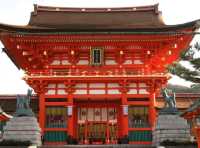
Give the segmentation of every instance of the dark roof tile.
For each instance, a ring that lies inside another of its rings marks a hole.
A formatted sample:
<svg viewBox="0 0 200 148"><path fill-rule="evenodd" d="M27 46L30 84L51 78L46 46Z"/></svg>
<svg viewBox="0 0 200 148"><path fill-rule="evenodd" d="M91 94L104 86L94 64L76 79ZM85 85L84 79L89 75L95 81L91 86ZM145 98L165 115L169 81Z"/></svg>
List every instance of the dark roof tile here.
<svg viewBox="0 0 200 148"><path fill-rule="evenodd" d="M52 28L56 28L85 29L97 29L130 28L151 28L165 26L164 22L162 20L160 12L158 10L158 5L147 6L139 7L135 7L113 8L73 8L51 7L34 5L34 12L32 12L29 24L31 26L35 26Z"/></svg>

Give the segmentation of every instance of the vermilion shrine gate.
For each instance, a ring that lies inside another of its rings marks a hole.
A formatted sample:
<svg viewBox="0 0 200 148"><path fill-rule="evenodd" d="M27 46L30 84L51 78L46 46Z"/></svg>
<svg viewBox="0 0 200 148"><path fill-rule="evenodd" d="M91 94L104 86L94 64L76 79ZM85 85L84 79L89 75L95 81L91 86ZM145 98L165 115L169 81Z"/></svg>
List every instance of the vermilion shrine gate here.
<svg viewBox="0 0 200 148"><path fill-rule="evenodd" d="M187 23L178 25L165 25L163 21L157 5L138 7L116 8L73 8L51 7L41 6L35 5L28 25L24 26L19 26L0 24L0 38L5 47L4 51L14 63L19 68L23 69L26 73L24 80L32 87L39 97L39 121L44 139L44 143L51 144L64 144L69 137L76 139L80 143L84 144L100 142L104 143L117 143L118 139L128 136L129 143L134 144L151 144L152 138L152 132L156 119L156 108L155 110L156 97L161 87L165 86L169 77L167 73L166 67L178 58L181 51L187 48L193 37L194 31L199 27L197 21Z"/></svg>

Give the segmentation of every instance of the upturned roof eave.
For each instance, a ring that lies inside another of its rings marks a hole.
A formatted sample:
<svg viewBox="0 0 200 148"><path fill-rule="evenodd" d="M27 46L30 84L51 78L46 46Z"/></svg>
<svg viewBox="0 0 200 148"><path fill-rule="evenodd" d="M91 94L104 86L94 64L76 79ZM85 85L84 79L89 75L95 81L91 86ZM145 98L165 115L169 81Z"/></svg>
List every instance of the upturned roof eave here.
<svg viewBox="0 0 200 148"><path fill-rule="evenodd" d="M47 34L51 33L55 34L56 33L85 33L83 34L89 33L87 34L96 33L107 33L111 34L113 33L122 34L120 33L129 34L156 34L175 33L182 33L179 31L185 28L193 28L194 30L200 28L200 19L194 21L181 24L173 25L167 25L160 27L131 27L131 26L120 28L108 26L104 26L93 28L95 27L80 27L82 26L75 28L71 27L69 29L68 27L62 28L56 28L32 26L28 25L22 26L12 25L0 23L0 33L39 33L43 34L47 33Z"/></svg>
<svg viewBox="0 0 200 148"><path fill-rule="evenodd" d="M198 100L194 102L191 106L182 113L181 112L180 116L185 116L187 113L192 112L199 108L200 108L200 99L198 99Z"/></svg>

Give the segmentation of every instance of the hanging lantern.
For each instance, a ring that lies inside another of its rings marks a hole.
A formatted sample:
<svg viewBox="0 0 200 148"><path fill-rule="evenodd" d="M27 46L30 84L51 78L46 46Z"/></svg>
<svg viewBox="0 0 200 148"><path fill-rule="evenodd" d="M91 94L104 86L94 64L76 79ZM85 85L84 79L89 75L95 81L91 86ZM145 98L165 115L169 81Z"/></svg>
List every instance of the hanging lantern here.
<svg viewBox="0 0 200 148"><path fill-rule="evenodd" d="M74 55L75 52L73 51L75 50L71 50L71 55Z"/></svg>
<svg viewBox="0 0 200 148"><path fill-rule="evenodd" d="M21 46L17 45L17 49L20 49L20 47Z"/></svg>
<svg viewBox="0 0 200 148"><path fill-rule="evenodd" d="M32 58L30 57L29 56L28 61L32 61Z"/></svg>
<svg viewBox="0 0 200 148"><path fill-rule="evenodd" d="M22 54L24 56L28 55L28 52L27 51L23 51Z"/></svg>
<svg viewBox="0 0 200 148"><path fill-rule="evenodd" d="M44 51L43 54L44 55L46 56L47 55L47 51Z"/></svg>
<svg viewBox="0 0 200 148"><path fill-rule="evenodd" d="M169 49L168 54L171 55L172 53L171 49L170 51Z"/></svg>
<svg viewBox="0 0 200 148"><path fill-rule="evenodd" d="M177 48L177 44L175 42L174 47L175 48Z"/></svg>

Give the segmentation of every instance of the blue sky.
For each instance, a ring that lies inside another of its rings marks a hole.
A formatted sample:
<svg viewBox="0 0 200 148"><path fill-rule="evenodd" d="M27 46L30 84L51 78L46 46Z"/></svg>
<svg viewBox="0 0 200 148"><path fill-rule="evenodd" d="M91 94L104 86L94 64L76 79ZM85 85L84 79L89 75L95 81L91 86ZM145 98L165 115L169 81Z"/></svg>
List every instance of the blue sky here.
<svg viewBox="0 0 200 148"><path fill-rule="evenodd" d="M163 18L166 24L178 24L200 19L200 9L199 11L200 1L198 0L2 0L0 7L0 23L12 24L17 25L25 25L29 22L30 13L33 9L33 4L48 5L52 6L71 7L125 7L145 5L149 5L159 3L159 10L162 11ZM22 79L23 75L23 71L19 71L10 60L3 52L0 52L0 94L14 94L25 93L28 87ZM186 83L185 81L181 80L176 77L174 77L169 81L174 84L181 84L188 85L191 83ZM4 47L0 42L0 48ZM196 37L196 41L197 39L200 37Z"/></svg>

